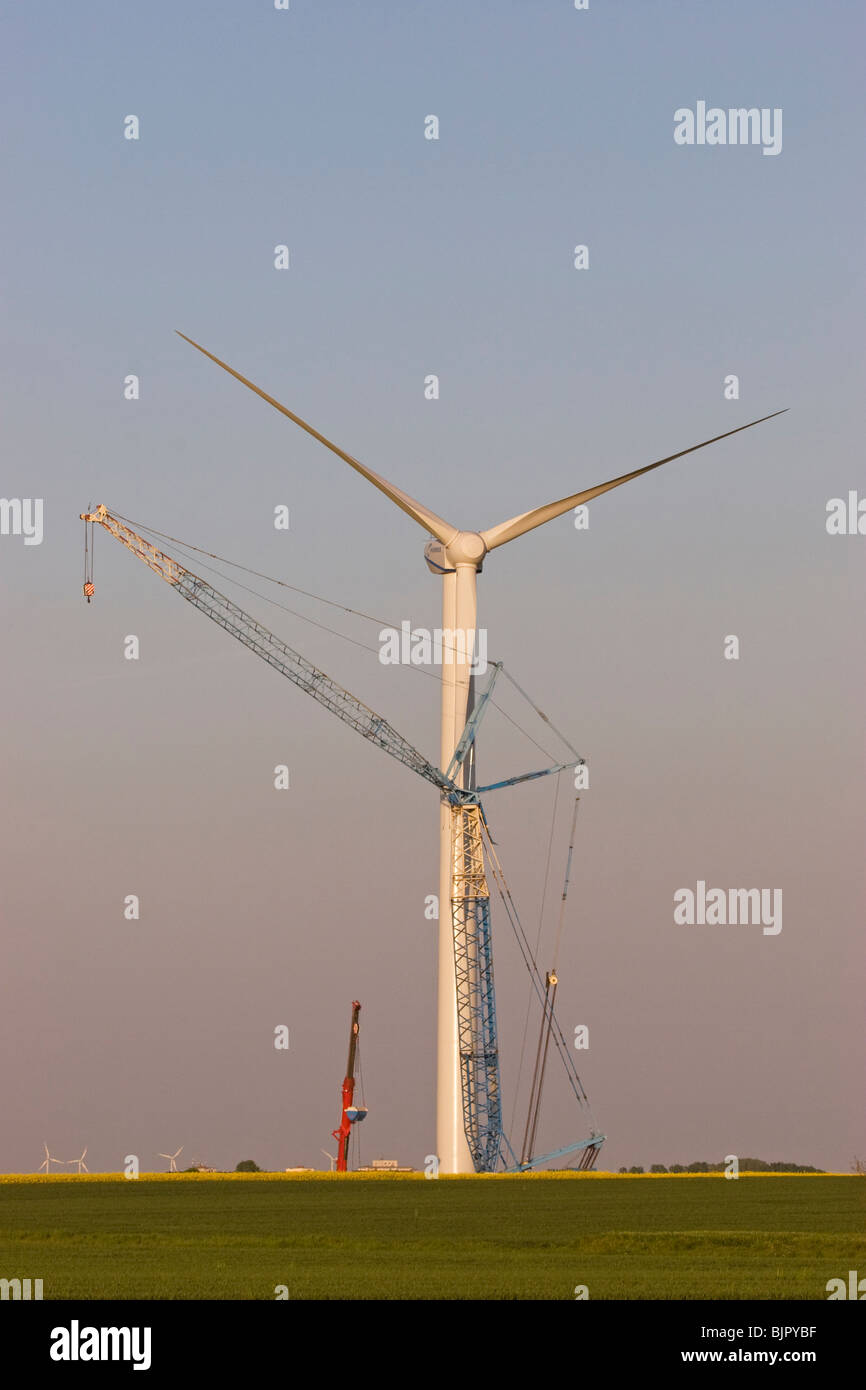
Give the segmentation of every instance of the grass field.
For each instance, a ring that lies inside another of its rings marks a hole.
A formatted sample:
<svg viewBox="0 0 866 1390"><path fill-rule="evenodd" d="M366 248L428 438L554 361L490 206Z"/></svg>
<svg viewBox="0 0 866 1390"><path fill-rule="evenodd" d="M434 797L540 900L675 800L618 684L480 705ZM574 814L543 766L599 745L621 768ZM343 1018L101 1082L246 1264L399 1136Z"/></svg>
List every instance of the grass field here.
<svg viewBox="0 0 866 1390"><path fill-rule="evenodd" d="M555 1176L469 1178L284 1176L143 1176L136 1180L97 1176L0 1180L0 1278L43 1278L44 1299L274 1299L277 1285L286 1286L290 1299L574 1299L576 1285L586 1285L590 1299L826 1299L826 1282L855 1268L866 1272L866 1181L846 1176L637 1177Z"/></svg>

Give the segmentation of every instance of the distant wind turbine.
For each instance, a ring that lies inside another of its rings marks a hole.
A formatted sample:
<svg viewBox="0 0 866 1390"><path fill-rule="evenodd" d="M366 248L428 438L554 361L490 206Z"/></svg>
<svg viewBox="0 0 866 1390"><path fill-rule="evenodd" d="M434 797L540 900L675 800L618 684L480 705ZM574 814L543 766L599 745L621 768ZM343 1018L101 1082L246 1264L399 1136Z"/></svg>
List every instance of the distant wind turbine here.
<svg viewBox="0 0 866 1390"><path fill-rule="evenodd" d="M50 1163L54 1162L58 1164L62 1164L66 1162L50 1155L47 1144L43 1145L45 1154L45 1158L36 1171L40 1172L44 1169L47 1176L50 1172Z"/></svg>
<svg viewBox="0 0 866 1390"><path fill-rule="evenodd" d="M182 1151L184 1146L182 1146L172 1155L165 1153L161 1153L157 1155L169 1160L170 1164L169 1172L173 1173L177 1172L176 1160Z"/></svg>
<svg viewBox="0 0 866 1390"><path fill-rule="evenodd" d="M66 1161L68 1166L74 1164L78 1164L78 1174L87 1173L89 1170L84 1162L87 1151L86 1145L82 1155L77 1159Z"/></svg>
<svg viewBox="0 0 866 1390"><path fill-rule="evenodd" d="M320 1149L320 1152L324 1154L330 1161L330 1171L335 1172L336 1157L323 1149Z"/></svg>
<svg viewBox="0 0 866 1390"><path fill-rule="evenodd" d="M443 579L443 632L466 634L465 640L442 646L441 769L450 768L472 704L474 642L477 612L477 577L487 553L619 486L673 461L786 412L779 410L608 481L531 510L480 532L459 529L357 460L248 379L185 334L177 334L343 460L432 536L423 553L429 570ZM452 820L448 800L443 795L440 817L440 880L439 905L437 1091L437 1147L441 1173L472 1173L475 1169L464 1127L464 1103L457 1001L455 990L455 952L452 915ZM474 762L464 758L453 779L460 789L474 789ZM390 564L387 544L379 552L384 569ZM533 616L536 622L544 621L543 607Z"/></svg>

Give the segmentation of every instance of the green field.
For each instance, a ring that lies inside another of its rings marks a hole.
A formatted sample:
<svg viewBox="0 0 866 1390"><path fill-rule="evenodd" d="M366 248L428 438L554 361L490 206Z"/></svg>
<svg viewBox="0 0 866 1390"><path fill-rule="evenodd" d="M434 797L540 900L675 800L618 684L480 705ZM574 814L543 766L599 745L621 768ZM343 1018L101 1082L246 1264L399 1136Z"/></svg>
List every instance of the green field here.
<svg viewBox="0 0 866 1390"><path fill-rule="evenodd" d="M826 1299L826 1281L866 1267L866 1181L849 1176L742 1176L735 1181L703 1176L622 1179L600 1175L423 1179L349 1176L114 1178L0 1179L0 1277L42 1278L45 1299L273 1299L279 1284L295 1299L574 1299L576 1285L586 1285L590 1299Z"/></svg>

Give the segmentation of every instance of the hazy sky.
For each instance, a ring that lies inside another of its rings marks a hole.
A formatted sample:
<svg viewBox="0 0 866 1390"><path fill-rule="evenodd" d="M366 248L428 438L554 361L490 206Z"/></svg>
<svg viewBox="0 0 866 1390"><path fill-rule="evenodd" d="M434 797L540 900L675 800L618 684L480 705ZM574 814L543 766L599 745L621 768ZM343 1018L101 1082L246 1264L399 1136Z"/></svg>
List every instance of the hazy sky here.
<svg viewBox="0 0 866 1390"><path fill-rule="evenodd" d="M102 1170L178 1148L217 1166L319 1164L338 1120L351 999L362 1000L363 1152L419 1166L434 1149L434 923L424 918L424 895L437 892L437 793L357 737L197 614L104 533L97 536L94 604L82 601L82 509L95 503L390 622L437 625L440 586L423 564L423 532L359 477L173 335L178 327L229 361L357 456L461 527L485 527L785 406L790 413L593 502L586 532L569 515L489 556L478 589L490 649L589 759L558 990L562 1030L590 1027L579 1067L607 1142L601 1166L751 1155L845 1169L866 1147L863 1123L863 537L827 535L826 501L866 487L862 458L862 20L852 4L735 0L726 5L555 0L369 4L217 0L121 5L107 2L8 8L3 28L3 496L44 499L43 543L2 535L4 698L2 1170L35 1170L43 1145ZM435 756L437 684L231 589L240 602ZM491 795L487 809L527 928L536 931L554 794L553 780ZM674 144L674 111L696 105L782 109L782 151ZM783 929L674 924L674 893L701 880L710 887L783 889ZM528 983L507 923L493 903L496 977L507 1120L510 1125ZM479 749L481 781L542 764L545 757L493 710ZM550 1148L585 1135L560 1075L551 1072L540 1142ZM561 786L540 964L549 965L572 794ZM277 590L278 599L376 649L378 627ZM532 711L504 689L502 707L554 752ZM273 529L276 505L291 507L290 532ZM140 921L124 920L125 895L140 895ZM274 790L273 768L289 765L291 790ZM126 635L139 636L140 660L123 659ZM128 374L140 377L140 400L123 399ZM739 636L740 660L724 659L725 636ZM290 1028L288 1053L272 1046L278 1024ZM589 246L589 268L573 268L575 245ZM290 270L273 268L279 244L290 247ZM739 376L739 400L724 399L727 375ZM124 139L126 116L139 117L139 140Z"/></svg>

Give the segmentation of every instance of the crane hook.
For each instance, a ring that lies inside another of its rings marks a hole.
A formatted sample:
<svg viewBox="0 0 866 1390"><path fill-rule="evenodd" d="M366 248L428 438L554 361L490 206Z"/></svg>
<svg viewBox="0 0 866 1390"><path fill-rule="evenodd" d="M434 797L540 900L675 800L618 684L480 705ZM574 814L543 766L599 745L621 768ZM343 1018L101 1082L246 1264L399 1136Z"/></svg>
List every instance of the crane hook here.
<svg viewBox="0 0 866 1390"><path fill-rule="evenodd" d="M86 515L82 513L82 518L85 522L84 565L84 575L83 592L89 604L95 591L93 580L93 557L94 553L93 530L93 523L87 519Z"/></svg>

